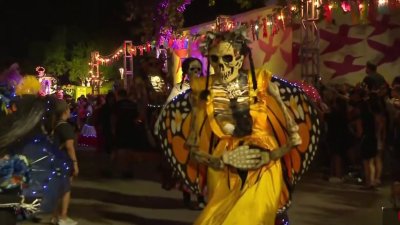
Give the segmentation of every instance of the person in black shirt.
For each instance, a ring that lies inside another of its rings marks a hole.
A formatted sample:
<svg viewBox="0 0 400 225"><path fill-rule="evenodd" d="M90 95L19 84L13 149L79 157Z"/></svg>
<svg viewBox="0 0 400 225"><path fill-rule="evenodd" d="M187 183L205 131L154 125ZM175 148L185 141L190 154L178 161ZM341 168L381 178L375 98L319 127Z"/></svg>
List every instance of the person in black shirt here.
<svg viewBox="0 0 400 225"><path fill-rule="evenodd" d="M364 169L365 183L365 187L362 189L375 189L376 185L376 167L374 163L374 159L378 153L378 142L376 132L377 122L376 117L373 112L371 108L371 102L369 99L365 99L366 93L361 91L360 95L361 95L363 100L360 101L357 106L357 117L355 121L356 129L356 136L360 141L360 157L361 157Z"/></svg>
<svg viewBox="0 0 400 225"><path fill-rule="evenodd" d="M113 92L109 92L106 96L105 100L105 104L103 104L99 110L99 114L97 115L96 122L98 129L99 133L99 137L101 138L100 142L102 145L104 151L108 154L110 154L112 149L112 138L111 123L112 111L116 101L115 96Z"/></svg>
<svg viewBox="0 0 400 225"><path fill-rule="evenodd" d="M388 86L388 84L383 76L377 72L377 65L374 64L370 62L367 62L366 67L366 71L367 75L363 80L363 84L365 84L367 88L370 92L377 92L381 89L387 86Z"/></svg>
<svg viewBox="0 0 400 225"><path fill-rule="evenodd" d="M112 132L114 141L114 145L115 149L112 155L113 161L118 165L117 169L121 171L123 176L128 178L132 176L132 163L130 162L133 155L132 152L133 150L142 149L145 145L146 139L145 134L140 129L142 123L143 126L143 121L138 120L139 114L137 104L132 101L128 99L126 90L122 89L117 92L117 100L112 117Z"/></svg>
<svg viewBox="0 0 400 225"><path fill-rule="evenodd" d="M67 103L63 100L56 100L54 106L54 117L56 122L52 124L52 130L54 139L59 146L59 148L62 153L66 153L66 157L71 161L73 170L71 176L77 177L79 173L79 169L77 159L75 152L75 133L73 127L66 121L70 116L70 109ZM60 225L75 225L78 223L67 216L70 199L71 192L70 188L72 177L70 179L66 179L66 182L62 184L63 193L59 204L59 208L54 211L53 216L52 223L56 222Z"/></svg>

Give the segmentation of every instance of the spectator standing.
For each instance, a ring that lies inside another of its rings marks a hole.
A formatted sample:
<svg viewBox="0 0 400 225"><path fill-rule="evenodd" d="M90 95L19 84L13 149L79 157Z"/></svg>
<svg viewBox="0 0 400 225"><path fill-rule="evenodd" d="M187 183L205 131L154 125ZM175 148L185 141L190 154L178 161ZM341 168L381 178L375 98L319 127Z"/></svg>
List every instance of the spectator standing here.
<svg viewBox="0 0 400 225"><path fill-rule="evenodd" d="M111 91L106 95L105 100L105 104L102 105L99 111L99 114L96 121L100 135L100 141L102 147L103 145L103 150L108 154L110 154L112 149L112 131L111 120L113 108L114 107L116 102L116 98L114 92Z"/></svg>
<svg viewBox="0 0 400 225"><path fill-rule="evenodd" d="M70 110L68 104L63 100L56 100L54 107L55 113L54 115L56 123L51 126L54 138L59 145L59 149L63 152L72 164L72 174L63 181L65 182L61 182L62 195L58 201L58 206L53 213L52 223L60 225L76 225L77 222L68 217L68 211L70 202L71 194L71 187L72 177L78 176L79 172L78 162L75 151L75 133L73 128L67 121L70 116Z"/></svg>
<svg viewBox="0 0 400 225"><path fill-rule="evenodd" d="M112 154L112 159L116 168L118 172L121 172L123 177L128 178L133 177L132 158L134 150L142 147L143 143L143 134L137 131L138 123L142 123L142 121L138 120L139 114L137 104L132 101L128 98L127 91L123 89L117 90L117 100L112 117L112 132L114 143L115 148Z"/></svg>
<svg viewBox="0 0 400 225"><path fill-rule="evenodd" d="M376 118L372 110L370 101L367 97L367 93L362 89L358 91L360 96L360 102L358 105L358 111L357 118L355 123L356 127L356 135L360 141L360 157L361 157L364 170L365 182L365 189L373 189L377 186L376 179L376 167L373 159L377 156L378 146L378 142L376 132Z"/></svg>

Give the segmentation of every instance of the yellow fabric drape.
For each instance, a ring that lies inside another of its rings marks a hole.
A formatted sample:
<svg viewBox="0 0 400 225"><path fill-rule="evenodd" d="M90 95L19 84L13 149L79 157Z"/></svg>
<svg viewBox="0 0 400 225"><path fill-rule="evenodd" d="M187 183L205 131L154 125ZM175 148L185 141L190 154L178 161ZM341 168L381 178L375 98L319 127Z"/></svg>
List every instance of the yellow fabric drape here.
<svg viewBox="0 0 400 225"><path fill-rule="evenodd" d="M246 179L242 186L242 181L235 168L226 166L223 170L215 170L209 167L207 177L207 184L209 195L209 200L206 207L196 221L194 225L274 225L275 221L275 217L278 210L283 183L281 164L279 160L270 163L256 170L249 170ZM243 138L234 138L228 135L224 135L213 116L213 109L212 90L206 106L207 115L213 132L220 138L220 141L211 154L218 157L222 155L224 151L232 150L238 146L240 141L250 145L255 145L265 149L271 150L277 148L277 142L270 128L268 128L266 123L268 115L266 105L270 101L275 101L272 97L267 94L268 83L272 75L264 70L257 71L258 90L255 94L257 94L259 101L250 105L250 113L253 119L253 131L251 135ZM191 87L193 92L197 94L204 87L204 80ZM253 87L250 80L249 88ZM254 95L252 90L249 95Z"/></svg>

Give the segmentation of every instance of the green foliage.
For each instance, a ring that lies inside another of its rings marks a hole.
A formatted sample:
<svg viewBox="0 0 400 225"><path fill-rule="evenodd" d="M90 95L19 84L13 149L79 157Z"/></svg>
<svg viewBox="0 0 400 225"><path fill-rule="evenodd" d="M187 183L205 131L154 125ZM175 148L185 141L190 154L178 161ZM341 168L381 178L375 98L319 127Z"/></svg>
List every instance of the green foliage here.
<svg viewBox="0 0 400 225"><path fill-rule="evenodd" d="M66 42L67 44L66 35L66 30L67 29L64 28L57 30L53 36L50 43L47 46L45 50L45 54L44 65L43 65L46 69L47 73L51 74L55 76L60 76L67 72L68 68L68 63L66 57L67 53L67 49Z"/></svg>
<svg viewBox="0 0 400 225"><path fill-rule="evenodd" d="M89 64L88 63L90 60L90 55L92 48L87 44L83 42L79 42L79 43L75 45L72 49L71 55L71 59L68 63L69 73L69 80L73 82L82 82L88 75L90 68Z"/></svg>
<svg viewBox="0 0 400 225"><path fill-rule="evenodd" d="M113 63L113 64L105 66L100 66L100 75L106 80L115 80L119 79L120 75L119 68L122 66L118 63Z"/></svg>

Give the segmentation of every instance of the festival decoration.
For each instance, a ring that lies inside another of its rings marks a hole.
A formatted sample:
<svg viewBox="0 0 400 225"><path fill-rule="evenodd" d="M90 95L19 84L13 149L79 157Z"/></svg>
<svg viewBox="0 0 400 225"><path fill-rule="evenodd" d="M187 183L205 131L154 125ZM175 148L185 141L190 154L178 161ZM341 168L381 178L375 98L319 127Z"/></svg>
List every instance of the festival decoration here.
<svg viewBox="0 0 400 225"><path fill-rule="evenodd" d="M75 96L75 91L76 87L74 85L68 84L69 85L65 85L60 88L64 91L65 95L66 94L72 97Z"/></svg>
<svg viewBox="0 0 400 225"><path fill-rule="evenodd" d="M6 193L6 195L10 195L10 193L15 193L9 190L15 190L20 191L22 187L26 187L29 182L30 182L32 170L31 165L25 155L4 155L0 160L0 193ZM12 208L22 214L31 214L35 213L39 210L40 204L40 200L36 199L31 203L28 204L24 202L26 196L19 197L15 195L15 199L20 198L20 202L8 202L6 203L0 202L0 208Z"/></svg>
<svg viewBox="0 0 400 225"><path fill-rule="evenodd" d="M343 11L344 12L346 13L351 11L351 7L349 2L345 0L346 1L342 1L341 3L341 7Z"/></svg>
<svg viewBox="0 0 400 225"><path fill-rule="evenodd" d="M317 89L313 86L303 81L296 81L298 82L293 82L293 84L297 85L308 97L312 102L319 104L321 101L321 97Z"/></svg>
<svg viewBox="0 0 400 225"><path fill-rule="evenodd" d="M38 94L41 89L41 86L37 78L33 76L25 76L20 82L17 86L16 89L15 93L18 95L33 94L33 95Z"/></svg>
<svg viewBox="0 0 400 225"><path fill-rule="evenodd" d="M275 43L275 36L286 29L286 27L292 27L293 31L299 28L305 9L299 0L295 0L288 2L278 3L275 9L263 12L254 18L246 17L239 17L229 18L226 16L222 16L217 19L216 23L204 25L200 29L212 31L241 27L245 27L248 35L253 41L258 40L260 44L265 43ZM316 8L313 19L319 28L325 26L317 23L323 20L329 23L337 22L337 17L342 16L346 14L351 15L352 25L359 24L367 24L372 26L375 21L380 20L377 16L383 13L393 13L400 8L400 1L396 0L345 0L343 1L335 0L314 1L307 2L308 7ZM104 55L98 54L96 58L91 63L98 65L107 65L123 57L128 57L125 52L129 53L129 57L135 57L141 55L159 55L161 51L174 54L178 51L194 52L195 45L202 38L197 29L180 31L170 26L163 26L160 31L160 35L156 40L148 41L128 46L122 46L117 49L114 54L108 55ZM172 7L176 7L174 13L179 13L176 8L183 4L184 6L179 9L183 9L191 2L180 0L174 5L170 5L171 0L164 0L162 6L167 12ZM282 55L289 51L285 49L278 49L278 51L284 51ZM323 54L327 54L329 49L323 51ZM320 39L324 39L323 34ZM268 38L268 42L264 39ZM281 75L289 75L285 73Z"/></svg>
<svg viewBox="0 0 400 225"><path fill-rule="evenodd" d="M57 79L56 79L53 77L46 74L45 71L46 71L44 67L39 66L35 68L37 73L38 79L41 85L41 94L46 95L52 94L56 92L57 90Z"/></svg>
<svg viewBox="0 0 400 225"><path fill-rule="evenodd" d="M301 19L291 14L297 15L301 8L300 1L291 1L288 5L278 6L274 13L262 16L253 21L235 21L226 16L218 16L214 29L221 30L230 30L239 26L246 26L253 37L253 40L258 39L260 30L262 30L262 35L265 39L269 33L273 35L278 33L280 30L284 30L286 26L291 25L293 21ZM350 0L338 1L326 1L321 7L318 0L315 6L324 11L321 15L326 21L331 22L333 18L332 10L335 10L335 5L339 5L343 13L352 13L353 17L353 21L365 22L365 19L368 14L369 19L375 19L377 14L374 12L387 13L391 10L396 10L400 8L400 2L395 0L362 0L364 1ZM135 45L126 50L136 56L138 51L141 54L150 53L154 48L157 52L161 45L162 48L183 49L187 49L189 42L194 41L198 38L197 34L182 35L170 25L161 27L160 34L160 39L157 41L148 41L139 45ZM165 10L170 7L176 7L174 13L182 14L185 9L191 2L190 0L181 0L176 3L169 0L163 0L159 5L159 10L162 15L165 24L168 19ZM120 59L124 52L124 47L120 47L109 55L99 55L95 60L104 65L111 63ZM172 24L172 20L167 23Z"/></svg>

